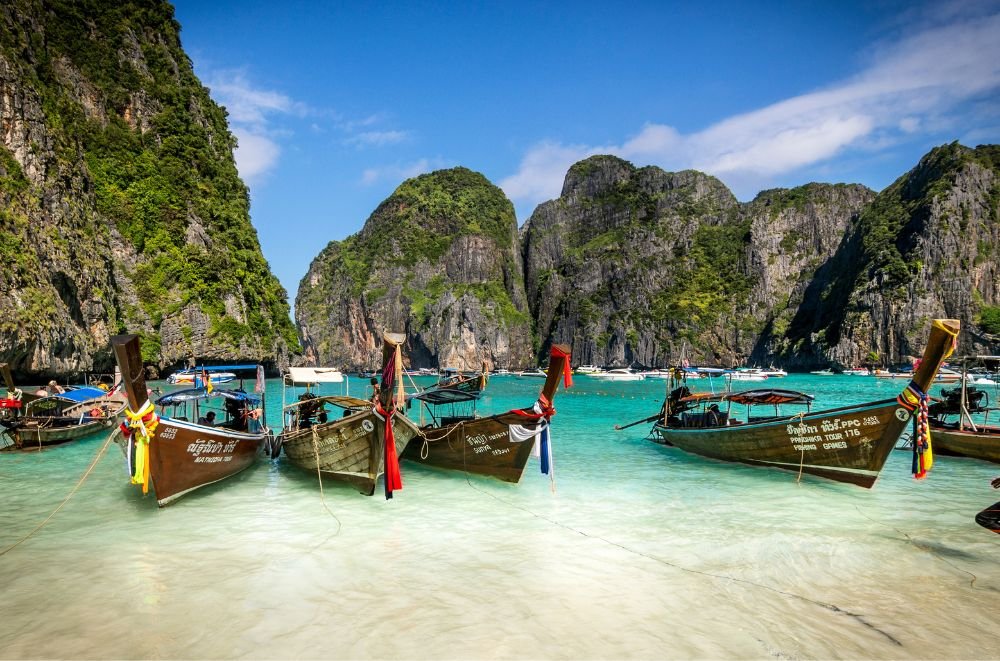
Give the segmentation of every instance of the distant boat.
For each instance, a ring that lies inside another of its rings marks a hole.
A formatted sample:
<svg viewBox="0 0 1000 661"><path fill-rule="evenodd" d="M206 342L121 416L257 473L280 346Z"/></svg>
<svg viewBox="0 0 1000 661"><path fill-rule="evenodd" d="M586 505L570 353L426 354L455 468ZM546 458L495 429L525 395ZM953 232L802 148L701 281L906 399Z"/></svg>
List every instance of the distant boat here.
<svg viewBox="0 0 1000 661"><path fill-rule="evenodd" d="M574 371L580 374L592 374L599 373L604 371L603 369L593 365L579 365Z"/></svg>
<svg viewBox="0 0 1000 661"><path fill-rule="evenodd" d="M457 390L473 394L478 398L488 383L489 373L486 362L484 361L480 372L464 373L456 369L447 369L441 374L437 383L424 390L439 389L446 389Z"/></svg>
<svg viewBox="0 0 1000 661"><path fill-rule="evenodd" d="M843 375L866 376L872 375L868 368L853 368L851 369L847 369L843 371Z"/></svg>
<svg viewBox="0 0 1000 661"><path fill-rule="evenodd" d="M20 416L0 418L0 426L7 430L17 448L58 444L79 439L112 426L126 405L125 396L119 392L111 392L91 386L81 386L53 396L35 398L24 406Z"/></svg>
<svg viewBox="0 0 1000 661"><path fill-rule="evenodd" d="M831 376L835 373L830 369L821 370L811 371L810 374L816 375L827 376Z"/></svg>
<svg viewBox="0 0 1000 661"><path fill-rule="evenodd" d="M617 368L598 373L591 374L592 377L607 381L637 381L645 379L643 375L628 368Z"/></svg>
<svg viewBox="0 0 1000 661"><path fill-rule="evenodd" d="M674 389L665 401L653 430L664 443L694 454L720 460L772 467L854 484L868 488L872 486L905 426L909 423L920 402L917 395L927 392L942 361L951 351L959 330L958 320L935 320L921 365L909 387L897 398L814 412L807 410L813 397L792 391L762 389L738 393L692 394L684 385ZM807 411L796 415L780 414L777 407L783 404L804 404ZM738 420L730 414L733 403L747 405L747 419ZM754 407L774 407L774 414L753 416L750 410Z"/></svg>
<svg viewBox="0 0 1000 661"><path fill-rule="evenodd" d="M522 378L546 378L547 376L546 372L539 368L532 370L528 370L520 371L515 373L517 377Z"/></svg>
<svg viewBox="0 0 1000 661"><path fill-rule="evenodd" d="M778 378L787 376L787 372L783 369L775 368L773 366L766 369L763 369L759 372L770 378Z"/></svg>
<svg viewBox="0 0 1000 661"><path fill-rule="evenodd" d="M141 485L144 494L153 489L158 505L162 507L199 488L228 478L253 465L273 435L266 425L263 366L257 365L226 366L231 370L252 371L256 392L250 394L239 389L214 388L211 381L203 386L171 392L153 403L148 398L138 335L119 335L112 338L112 345L128 399L126 417L130 422L125 433L116 439L125 455L132 483ZM222 418L216 422L210 420L220 413Z"/></svg>
<svg viewBox="0 0 1000 661"><path fill-rule="evenodd" d="M767 375L757 368L750 368L733 371L729 375L730 380L735 381L764 381L768 379Z"/></svg>
<svg viewBox="0 0 1000 661"><path fill-rule="evenodd" d="M651 379L668 379L672 377L674 371L667 369L654 369L641 372L640 373L644 378Z"/></svg>
<svg viewBox="0 0 1000 661"><path fill-rule="evenodd" d="M484 475L514 483L519 481L532 450L538 442L540 451L550 452L547 430L554 414L553 401L561 378L568 383L570 353L567 346L553 345L546 380L533 407L524 408L484 417L477 417L475 409L476 398L467 393L446 389L420 393L413 398L423 405L432 418L432 423L421 428L421 439L410 444L402 454L405 459L437 467ZM552 459L547 453L546 460Z"/></svg>
<svg viewBox="0 0 1000 661"><path fill-rule="evenodd" d="M169 375L167 379L168 383L174 385L193 385L198 381L203 380L203 375L207 375L213 384L219 384L228 383L236 379L237 375L233 372L227 370L228 368L224 366L205 366L207 367L191 368L182 370Z"/></svg>

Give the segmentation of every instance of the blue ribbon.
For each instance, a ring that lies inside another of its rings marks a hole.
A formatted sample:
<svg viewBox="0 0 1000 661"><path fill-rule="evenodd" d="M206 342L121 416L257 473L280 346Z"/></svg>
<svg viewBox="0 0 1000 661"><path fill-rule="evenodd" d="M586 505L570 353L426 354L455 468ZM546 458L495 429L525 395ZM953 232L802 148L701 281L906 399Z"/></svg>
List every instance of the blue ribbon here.
<svg viewBox="0 0 1000 661"><path fill-rule="evenodd" d="M549 453L549 438L548 425L546 424L542 430L540 449L541 470L542 474L549 474L550 470Z"/></svg>

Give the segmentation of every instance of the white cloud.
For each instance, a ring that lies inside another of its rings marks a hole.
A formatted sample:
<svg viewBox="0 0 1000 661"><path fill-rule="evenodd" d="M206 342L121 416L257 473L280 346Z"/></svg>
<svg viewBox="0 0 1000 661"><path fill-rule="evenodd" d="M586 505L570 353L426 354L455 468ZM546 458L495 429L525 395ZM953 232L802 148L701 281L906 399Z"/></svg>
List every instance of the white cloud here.
<svg viewBox="0 0 1000 661"><path fill-rule="evenodd" d="M644 164L651 163L670 169L696 168L729 180L751 185L808 166L819 164L849 150L867 151L892 144L910 134L933 131L956 121L948 115L957 105L1000 90L1000 16L993 2L992 14L984 15L981 6L953 3L937 11L934 20L947 15L954 23L908 30L912 36L877 47L868 68L846 81L724 120L695 133L683 135L670 126L649 123L619 146L563 145L550 139L531 148L524 156L517 172L501 181L501 187L519 206L532 205L558 196L567 168L581 158L597 153L609 153ZM997 99L992 96L987 104L997 107Z"/></svg>
<svg viewBox="0 0 1000 661"><path fill-rule="evenodd" d="M382 181L390 181L394 183L400 183L407 179L449 166L441 159L431 159L423 158L408 164L395 164L365 169L362 174L361 185L370 186Z"/></svg>
<svg viewBox="0 0 1000 661"><path fill-rule="evenodd" d="M346 144L360 147L369 146L374 146L378 147L388 145L397 144L403 142L409 138L409 133L405 131L365 131L349 137L345 141Z"/></svg>
<svg viewBox="0 0 1000 661"><path fill-rule="evenodd" d="M237 166L241 176L246 181L256 181L277 164L281 149L275 141L263 135L250 133L238 128L234 128L233 132L239 142L234 154Z"/></svg>
<svg viewBox="0 0 1000 661"><path fill-rule="evenodd" d="M248 184L258 180L279 163L281 148L276 138L287 132L274 126L274 118L284 116L304 116L309 113L306 106L279 92L256 88L247 79L243 71L218 71L212 75L208 84L214 99L228 110L230 126L239 143L234 155L241 176Z"/></svg>

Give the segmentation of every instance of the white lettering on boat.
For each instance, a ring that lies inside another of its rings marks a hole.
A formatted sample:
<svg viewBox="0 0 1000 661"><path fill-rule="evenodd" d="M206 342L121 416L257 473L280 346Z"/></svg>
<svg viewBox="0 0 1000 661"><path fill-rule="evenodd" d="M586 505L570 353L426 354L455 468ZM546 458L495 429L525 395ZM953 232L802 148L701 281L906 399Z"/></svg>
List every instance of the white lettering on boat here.
<svg viewBox="0 0 1000 661"><path fill-rule="evenodd" d="M880 425L881 423L877 416L867 416L863 418L835 418L818 421L818 426L807 425L803 422L785 425L790 442L796 451L803 451L816 450L820 447L827 450L848 449L848 439L859 439L863 442L868 441L867 437L862 438L862 428Z"/></svg>
<svg viewBox="0 0 1000 661"><path fill-rule="evenodd" d="M196 457L205 454L231 454L237 446L237 440L231 440L225 443L224 442L199 439L197 441L188 445L186 451Z"/></svg>
<svg viewBox="0 0 1000 661"><path fill-rule="evenodd" d="M478 434L474 436L466 437L466 442L472 446L474 454L478 454L486 452L490 452L495 455L505 454L510 448L493 449L490 442L503 438L507 438L507 431L504 430L490 434Z"/></svg>

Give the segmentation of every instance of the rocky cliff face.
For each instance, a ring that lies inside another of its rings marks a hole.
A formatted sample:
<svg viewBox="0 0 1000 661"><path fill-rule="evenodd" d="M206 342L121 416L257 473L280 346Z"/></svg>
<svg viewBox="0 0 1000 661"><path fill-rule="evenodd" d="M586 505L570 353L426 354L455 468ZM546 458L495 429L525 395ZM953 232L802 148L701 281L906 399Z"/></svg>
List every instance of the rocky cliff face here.
<svg viewBox="0 0 1000 661"><path fill-rule="evenodd" d="M986 318L998 312L1000 251L1000 147L984 145L973 150L954 143L935 149L923 158L917 166L878 195L851 224L842 245L830 263L830 277L811 286L817 303L811 311L794 320L786 335L790 348L813 353L839 365L859 364L875 358L892 361L920 354L929 332L929 320L936 317L958 318L962 322L959 353L993 353L998 345L994 334L1000 330Z"/></svg>
<svg viewBox="0 0 1000 661"><path fill-rule="evenodd" d="M415 340L409 351L415 364L475 366L484 354L496 365L520 365L542 357L551 341L571 345L575 364L663 366L680 362L730 365L771 363L793 369L895 362L920 352L933 316L959 317L964 323L962 351L994 351L1000 328L997 275L1000 223L1000 148L951 145L934 150L913 170L879 195L861 185L815 183L791 189L768 190L742 205L718 179L693 171L670 173L655 167L638 168L614 156L595 156L574 165L567 174L560 198L540 205L520 232L520 256L511 256L509 203L481 177L447 175L452 182L493 191L495 206L504 209L502 223L492 223L468 204L459 204L461 185L441 197L432 178L406 183L373 214L360 235L329 246L312 266L299 292L299 321L309 357L347 365L373 364L380 326L407 330ZM528 356L527 324L521 313L526 298L537 350ZM485 323L498 317L497 309L507 310L508 323ZM452 200L449 207L433 210L434 199ZM372 257L375 245L383 246L381 258ZM505 228L483 233L484 226Z"/></svg>
<svg viewBox="0 0 1000 661"><path fill-rule="evenodd" d="M735 307L748 296L742 241L748 226L738 215L739 203L728 189L715 178L693 171L668 173L654 167L638 168L614 156L595 156L573 166L567 174L560 199L540 205L521 230L527 293L539 340L570 344L576 362L603 365L659 365L678 359L684 352L690 359L714 361L729 358L734 349L728 341ZM732 277L723 272L725 268L733 269Z"/></svg>
<svg viewBox="0 0 1000 661"><path fill-rule="evenodd" d="M798 188L763 191L751 202L742 206L742 214L751 224L747 244L749 275L752 282L748 311L760 329L748 360L752 363L765 365L776 362L790 368L808 368L827 362L823 354L801 344L792 345L788 332L793 320L817 314L817 299L815 292L829 287L837 271L831 261L841 248L846 234L861 211L875 198L875 193L862 185L836 185L812 183Z"/></svg>
<svg viewBox="0 0 1000 661"><path fill-rule="evenodd" d="M479 174L461 167L423 175L405 182L375 210L359 234L328 245L311 265L296 297L296 315L307 361L352 368L375 368L380 352L382 330L407 333L405 352L412 367L447 366L477 370L485 360L490 366L521 366L532 362L531 324L527 312L513 207L500 190Z"/></svg>
<svg viewBox="0 0 1000 661"><path fill-rule="evenodd" d="M921 353L932 317L957 317L963 321L962 352L994 352L1000 328L997 281L1000 222L1000 147L988 146L970 149L954 144L931 151L916 168L878 195L863 186L818 184L762 192L750 203L740 205L720 182L699 173L667 173L655 168L638 169L614 157L595 157L572 166L560 199L539 206L522 231L527 290L539 337L572 344L577 362L655 366L683 360L727 365L776 363L791 369L896 362Z"/></svg>
<svg viewBox="0 0 1000 661"><path fill-rule="evenodd" d="M0 268L0 358L21 374L54 375L112 368L109 335L125 331L142 333L145 360L162 368L189 358L285 360L289 348L297 346L284 292L270 273L249 220L247 190L238 177L232 155L235 142L226 125L225 111L214 104L196 78L181 48L171 6L165 2L93 2L14 0L0 4Z"/></svg>

